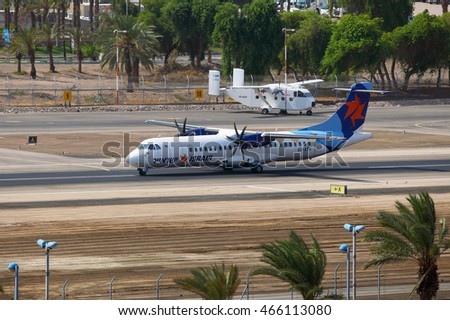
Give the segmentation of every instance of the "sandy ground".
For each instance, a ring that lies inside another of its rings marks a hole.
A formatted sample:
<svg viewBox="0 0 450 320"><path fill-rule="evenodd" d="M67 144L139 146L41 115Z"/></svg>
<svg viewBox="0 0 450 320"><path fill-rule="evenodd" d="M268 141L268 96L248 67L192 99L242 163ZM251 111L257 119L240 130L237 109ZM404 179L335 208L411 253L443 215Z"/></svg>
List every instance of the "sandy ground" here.
<svg viewBox="0 0 450 320"><path fill-rule="evenodd" d="M252 200L250 192L247 200L208 200L211 188L198 188L197 193L181 186L154 186L150 179L147 192L160 200L153 204L132 204L119 201L131 195L107 184L101 198L115 199L113 206L102 200L95 204L84 202L82 194L90 199L95 198L88 185L64 187L54 185L43 190L40 199L54 201L50 206L13 208L0 206L0 240L3 245L0 258L4 265L12 259L21 265L21 283L20 294L22 299L43 299L45 254L35 245L36 239L58 240L61 245L51 252L51 299L61 299L61 287L65 279L69 281L66 291L68 299L108 299L109 283L114 276L114 299L155 299L156 278L161 275L159 298L166 299L195 298L195 296L176 287L172 278L189 275L189 269L208 266L213 263L235 263L239 266L242 283L238 290L238 297L244 288L245 273L261 265L259 244L285 238L290 230L295 230L309 241L311 233L315 234L327 254L328 266L324 284L328 293L333 291L333 272L337 264L341 264L338 274L338 292L345 292L345 258L337 250L340 244L351 239L342 227L343 223L365 224L368 229L376 226L375 216L379 209L394 210L395 200L404 200L404 196L392 195L336 198L332 197L317 197L297 199L274 199L267 187L267 199ZM413 262L383 267L382 294L384 299L407 299L416 278L416 267ZM251 277L251 290L253 297L290 298L289 289L285 284L268 277ZM98 157L98 147L106 140L117 138L115 134L96 135L94 148L90 134L80 134L78 140L67 153L74 156ZM358 268L358 284L362 299L376 299L377 269L363 270ZM446 284L450 278L450 258L446 254L439 262L441 285L438 298L450 298L450 289ZM44 147L36 146L35 151L62 154L58 136L50 135L39 136ZM450 220L450 192L433 194L438 214ZM13 294L13 276L7 271L0 271L0 278L4 291L0 299L10 299ZM181 203L172 203L163 199L174 193L181 195L195 194L199 199ZM448 137L426 136L429 148L448 145ZM13 149L24 140L22 136L11 136L1 141ZM368 246L359 244L358 260L361 264L369 259ZM10 194L9 200L19 203L35 200L31 197L20 198L20 188ZM407 134L401 142L413 146L421 139L421 135ZM79 203L72 207L57 205L63 194L67 198L75 199ZM374 142L378 147L398 133L387 133ZM361 149L349 150L350 156L361 151L370 152L374 145L367 146L361 145ZM289 188L281 184L272 188ZM435 185L436 179L428 181L430 185ZM22 145L24 149L33 147Z"/></svg>
<svg viewBox="0 0 450 320"><path fill-rule="evenodd" d="M35 243L37 239L57 240L61 245L51 252L51 274L50 295L51 299L61 299L61 287L65 279L69 281L66 291L68 299L109 299L109 283L114 276L114 299L155 299L156 280L161 274L160 299L196 298L195 296L176 287L172 278L188 275L191 268L206 267L213 263L237 263L242 281L237 296L243 291L246 272L261 265L261 243L285 238L290 230L295 230L309 241L311 232L315 234L327 254L328 264L324 285L330 294L333 290L333 272L337 264L342 265L338 271L338 289L344 293L345 281L345 257L337 251L343 241L351 242L351 236L341 227L345 223L364 224L369 228L376 226L375 216L379 209L394 210L394 200L404 200L405 195L373 195L361 197L317 197L297 199L273 199L267 189L268 199L257 199L233 200L208 200L209 188L198 188L197 199L182 204L163 200L173 192L188 195L195 186L176 185L156 186L149 181L138 188L161 198L156 204L138 204L120 203L125 194L118 186L104 185L105 197L119 203L113 205L103 201L96 204L87 204L80 195L84 193L91 199L90 185L72 186L51 185L34 193L42 192L53 203L49 206L12 208L0 205L0 240L3 248L0 252L0 262L4 265L14 260L21 266L21 299L43 299L45 256ZM3 135L0 141L3 148L94 159L102 157L102 146L108 141L122 141L122 132L93 135L89 133L70 134L71 146L65 144L69 134L40 134L38 146L26 145L26 135ZM413 262L383 267L382 292L384 299L406 299L414 284L417 268ZM435 148L450 145L448 137L375 131L375 136L370 143L362 143L351 148L356 151L369 151L392 143L401 134L403 147L413 147L420 143L423 147ZM288 286L271 278L259 276L251 278L252 297L290 298ZM364 299L376 299L377 269L362 270L358 268L358 285ZM450 288L446 285L450 279L450 258L446 254L439 262L441 285L438 298L450 298ZM438 214L450 220L450 191L433 194ZM0 283L5 290L0 299L12 299L14 286L12 274L4 267L0 272ZM13 202L22 203L31 200L21 196L25 189L7 190ZM70 207L60 206L61 193L79 200L76 206ZM358 260L361 264L369 259L368 246L359 244ZM45 72L46 65L38 65L38 76L51 80L52 75ZM132 140L140 141L149 134L131 133ZM98 71L86 71L94 83ZM445 180L445 173L440 177Z"/></svg>

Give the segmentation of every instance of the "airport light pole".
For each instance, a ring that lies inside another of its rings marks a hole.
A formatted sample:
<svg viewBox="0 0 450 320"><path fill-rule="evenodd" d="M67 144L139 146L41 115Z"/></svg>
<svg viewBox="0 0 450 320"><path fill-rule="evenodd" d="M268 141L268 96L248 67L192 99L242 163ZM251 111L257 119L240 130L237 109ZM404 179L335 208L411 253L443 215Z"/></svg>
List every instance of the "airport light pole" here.
<svg viewBox="0 0 450 320"><path fill-rule="evenodd" d="M59 242L54 241L50 242L44 241L46 240L39 239L38 241L37 239L37 243L41 248L45 249L46 261L46 266L45 287L45 300L49 300L49 279L50 275L49 264L50 250L57 246Z"/></svg>
<svg viewBox="0 0 450 320"><path fill-rule="evenodd" d="M8 266L9 270L10 270L15 273L15 283L14 296L14 300L18 300L19 298L19 266L17 263L13 262L11 262Z"/></svg>
<svg viewBox="0 0 450 320"><path fill-rule="evenodd" d="M350 248L346 245L348 244L342 244L339 249L341 251L346 253L346 295L348 301L350 298Z"/></svg>
<svg viewBox="0 0 450 320"><path fill-rule="evenodd" d="M291 29L283 28L282 30L284 33L284 41L285 65L285 84L287 84L287 77L288 69L287 52L287 33L290 32L294 32L297 30L295 29Z"/></svg>
<svg viewBox="0 0 450 320"><path fill-rule="evenodd" d="M121 33L127 33L127 31L125 30L114 30L114 32L116 36L116 62L115 66L116 80L116 95L115 104L118 105L119 103L119 47L118 34Z"/></svg>
<svg viewBox="0 0 450 320"><path fill-rule="evenodd" d="M356 300L356 251L357 253L356 246L356 237L357 233L358 233L366 227L363 225L354 226L350 224L345 224L344 227L347 231L352 232L353 240L353 291L353 300Z"/></svg>

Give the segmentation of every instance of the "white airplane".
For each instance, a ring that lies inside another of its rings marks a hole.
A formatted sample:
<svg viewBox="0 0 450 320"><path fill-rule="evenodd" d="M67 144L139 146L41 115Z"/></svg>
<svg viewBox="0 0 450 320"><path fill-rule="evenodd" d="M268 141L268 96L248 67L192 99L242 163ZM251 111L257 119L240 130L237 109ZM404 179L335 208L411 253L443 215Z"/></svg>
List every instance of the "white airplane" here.
<svg viewBox="0 0 450 320"><path fill-rule="evenodd" d="M312 109L316 104L315 100L310 91L305 88L305 85L309 85L316 84L324 81L320 79L310 80L292 83L277 83L255 86L244 85L243 81L244 75L244 70L235 68L233 71L233 85L230 87L219 89L228 96L242 104L254 108L260 108L263 115L265 115L271 112L277 112L285 114L289 111L295 111L301 114L305 110L307 115L312 115ZM210 81L209 95L219 95L216 90L210 88L215 85Z"/></svg>
<svg viewBox="0 0 450 320"><path fill-rule="evenodd" d="M262 173L264 165L271 162L309 159L323 155L371 138L372 134L361 131L366 115L371 93L379 93L383 94L388 92L372 90L372 83L368 82L355 83L350 89L341 89L349 92L346 102L328 119L321 123L301 129L291 131L265 132L247 131L245 126L240 132L234 123L234 129L213 128L187 124L185 120L181 127L176 120L172 122L147 119L146 123L178 128L178 134L174 136L146 139L126 157L125 162L137 169L140 175L146 175L150 169L157 168L182 167L221 167L225 170L231 170L235 168L249 168L251 172Z"/></svg>

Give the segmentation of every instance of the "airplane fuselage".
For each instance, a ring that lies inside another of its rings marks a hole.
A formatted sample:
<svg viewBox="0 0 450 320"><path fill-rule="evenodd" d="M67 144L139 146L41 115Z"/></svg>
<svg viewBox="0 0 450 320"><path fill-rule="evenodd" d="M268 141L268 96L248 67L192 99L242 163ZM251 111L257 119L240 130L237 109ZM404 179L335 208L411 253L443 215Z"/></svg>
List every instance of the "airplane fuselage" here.
<svg viewBox="0 0 450 320"><path fill-rule="evenodd" d="M265 164L270 162L308 159L325 154L327 150L322 144L306 139L283 139L270 141L248 142L242 150L231 138L235 132L231 130L221 130L218 134L214 135L155 138L144 140L137 149L131 152L126 161L132 166L145 169L167 167L197 167L201 166L233 168Z"/></svg>
<svg viewBox="0 0 450 320"><path fill-rule="evenodd" d="M263 89L232 87L225 89L226 94L242 104L255 108L260 108L267 113L273 110L280 111L306 111L311 110L311 108L315 106L315 99L307 89L303 88L294 88L283 85L279 86L274 84L274 87L269 90Z"/></svg>

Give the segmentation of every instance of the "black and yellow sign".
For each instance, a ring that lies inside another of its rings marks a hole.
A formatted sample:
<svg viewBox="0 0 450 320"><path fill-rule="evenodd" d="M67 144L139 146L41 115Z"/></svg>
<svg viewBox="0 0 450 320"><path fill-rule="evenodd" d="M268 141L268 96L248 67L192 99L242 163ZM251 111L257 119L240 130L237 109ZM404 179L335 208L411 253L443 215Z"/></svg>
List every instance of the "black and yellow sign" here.
<svg viewBox="0 0 450 320"><path fill-rule="evenodd" d="M195 98L198 99L204 99L204 90L200 89L196 89L195 92Z"/></svg>
<svg viewBox="0 0 450 320"><path fill-rule="evenodd" d="M330 193L333 194L346 195L347 193L347 186L345 185L330 185Z"/></svg>
<svg viewBox="0 0 450 320"><path fill-rule="evenodd" d="M37 136L28 136L28 144L35 144L36 146L37 142Z"/></svg>
<svg viewBox="0 0 450 320"><path fill-rule="evenodd" d="M72 99L72 92L70 91L64 91L64 101L71 101Z"/></svg>

